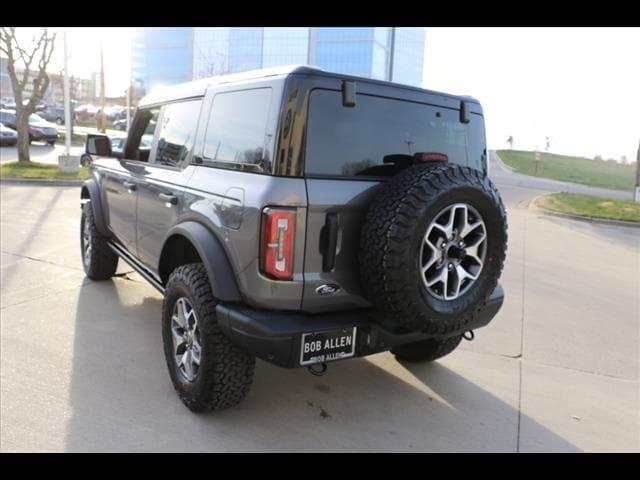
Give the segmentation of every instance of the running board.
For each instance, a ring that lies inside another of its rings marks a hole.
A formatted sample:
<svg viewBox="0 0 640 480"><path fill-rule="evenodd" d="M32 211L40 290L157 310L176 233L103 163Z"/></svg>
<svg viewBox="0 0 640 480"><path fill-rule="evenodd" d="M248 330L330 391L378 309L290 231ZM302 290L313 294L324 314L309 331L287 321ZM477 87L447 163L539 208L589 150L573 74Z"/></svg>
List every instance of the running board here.
<svg viewBox="0 0 640 480"><path fill-rule="evenodd" d="M112 241L107 242L109 246L114 252L134 269L138 273L144 278L155 288L162 294L164 295L165 289L159 279L149 270L144 266L124 248L118 244Z"/></svg>

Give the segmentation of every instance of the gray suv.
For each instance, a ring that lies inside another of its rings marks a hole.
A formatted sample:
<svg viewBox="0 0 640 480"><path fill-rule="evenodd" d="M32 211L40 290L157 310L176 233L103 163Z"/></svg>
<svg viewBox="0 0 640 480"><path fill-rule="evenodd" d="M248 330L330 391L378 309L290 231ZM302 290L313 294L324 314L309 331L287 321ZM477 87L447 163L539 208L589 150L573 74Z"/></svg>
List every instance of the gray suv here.
<svg viewBox="0 0 640 480"><path fill-rule="evenodd" d="M88 135L86 153L92 156L91 178L82 185L81 248L85 273L94 280L107 280L115 274L119 258L125 261L163 295L162 332L167 366L177 394L192 411L224 408L238 403L250 390L256 357L285 368L305 366L314 374L324 374L328 362L390 350L400 361L431 361L452 352L463 338L473 339L473 330L488 324L503 304L503 291L498 282L505 258L507 238L506 214L500 196L487 175L487 155L482 107L477 100L301 66L243 73L190 82L149 94L140 103L121 151L112 151L108 136Z"/></svg>

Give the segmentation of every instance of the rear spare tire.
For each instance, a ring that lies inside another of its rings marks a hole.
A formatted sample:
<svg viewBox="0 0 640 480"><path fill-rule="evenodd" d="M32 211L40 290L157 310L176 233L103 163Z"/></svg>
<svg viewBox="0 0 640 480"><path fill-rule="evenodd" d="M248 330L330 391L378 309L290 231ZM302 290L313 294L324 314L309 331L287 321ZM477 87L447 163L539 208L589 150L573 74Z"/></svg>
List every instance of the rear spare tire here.
<svg viewBox="0 0 640 480"><path fill-rule="evenodd" d="M458 333L472 320L474 311L482 305L496 286L503 267L507 244L507 225L505 209L496 187L481 171L456 165L413 165L383 185L368 210L361 235L360 269L363 286L369 299L376 307L379 323L397 333L419 331L445 337Z"/></svg>

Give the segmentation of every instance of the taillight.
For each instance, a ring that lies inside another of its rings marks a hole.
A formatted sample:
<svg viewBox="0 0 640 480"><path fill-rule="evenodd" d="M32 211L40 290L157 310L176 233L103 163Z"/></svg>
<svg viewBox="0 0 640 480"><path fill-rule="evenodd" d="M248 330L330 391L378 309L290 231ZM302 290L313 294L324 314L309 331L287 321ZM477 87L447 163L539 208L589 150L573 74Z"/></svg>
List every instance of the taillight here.
<svg viewBox="0 0 640 480"><path fill-rule="evenodd" d="M261 271L267 276L279 280L292 280L293 274L294 236L296 220L296 210L289 208L265 208L263 212L260 245L260 263Z"/></svg>

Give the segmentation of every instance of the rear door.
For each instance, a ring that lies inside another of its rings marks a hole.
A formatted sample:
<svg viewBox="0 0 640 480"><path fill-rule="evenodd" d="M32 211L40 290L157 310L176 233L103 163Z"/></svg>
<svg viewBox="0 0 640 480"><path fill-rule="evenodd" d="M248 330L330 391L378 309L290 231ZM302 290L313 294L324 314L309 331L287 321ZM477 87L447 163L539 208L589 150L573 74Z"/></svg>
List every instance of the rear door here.
<svg viewBox="0 0 640 480"><path fill-rule="evenodd" d="M317 311L365 307L370 304L364 299L359 277L358 255L361 229L367 209L381 183L400 170L402 161L412 162L415 154L433 152L446 154L450 162L481 168L484 149L484 136L482 117L474 115L470 124L461 123L458 109L358 92L356 106L343 106L341 90L315 89L310 93L306 133L305 158L305 172L308 196L307 238L305 254L305 279L303 310Z"/></svg>
<svg viewBox="0 0 640 480"><path fill-rule="evenodd" d="M177 223L177 219L184 208L184 189L194 169L189 167L202 103L201 97L167 104L162 107L159 118L155 138L148 165L136 175L139 186L137 213L137 246L138 258L155 272L157 270L163 242L169 229Z"/></svg>

